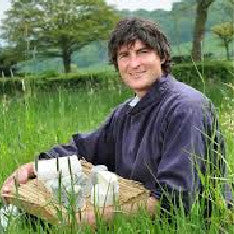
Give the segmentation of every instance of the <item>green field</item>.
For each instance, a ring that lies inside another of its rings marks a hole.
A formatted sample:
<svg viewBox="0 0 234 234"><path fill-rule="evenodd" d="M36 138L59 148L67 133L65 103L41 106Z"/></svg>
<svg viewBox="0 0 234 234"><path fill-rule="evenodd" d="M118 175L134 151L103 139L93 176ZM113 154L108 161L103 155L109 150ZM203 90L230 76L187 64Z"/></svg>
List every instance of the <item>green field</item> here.
<svg viewBox="0 0 234 234"><path fill-rule="evenodd" d="M94 87L87 86L83 87L63 88L54 89L51 91L39 91L31 92L27 90L23 93L19 93L10 96L5 94L0 97L0 127L1 131L0 138L0 187L7 176L20 165L26 162L34 160L34 158L39 152L44 151L59 143L68 142L72 133L79 132L86 132L96 128L106 117L114 107L132 95L131 91L119 84L104 87L100 84ZM207 226L207 222L202 215L204 211L202 205L196 204L192 208L191 216L187 217L179 209L173 216L171 225L165 218L160 223L160 217L156 215L155 220L151 221L150 217L142 210L133 218L126 218L124 214L118 214L114 220L109 224L104 223L101 219L98 219L97 226L98 233L104 233L108 231L112 233L160 233L175 232L175 225L178 232L191 233L203 233L207 230L208 233L234 233L233 217L230 217L231 211L227 209L220 198L218 189L217 196L212 204L214 210ZM210 97L215 104L219 113L221 126L223 132L227 143L227 164L229 171L229 184L233 183L234 167L234 97L234 89L233 84L218 83L211 80L206 85L205 94ZM35 229L20 219L13 219L8 229L8 233L29 233L33 232L42 233L41 224L37 223ZM75 232L74 229L63 227L59 229L56 227L50 227L52 233ZM86 226L82 230L88 233L92 231ZM203 85L198 85L197 88L204 90Z"/></svg>

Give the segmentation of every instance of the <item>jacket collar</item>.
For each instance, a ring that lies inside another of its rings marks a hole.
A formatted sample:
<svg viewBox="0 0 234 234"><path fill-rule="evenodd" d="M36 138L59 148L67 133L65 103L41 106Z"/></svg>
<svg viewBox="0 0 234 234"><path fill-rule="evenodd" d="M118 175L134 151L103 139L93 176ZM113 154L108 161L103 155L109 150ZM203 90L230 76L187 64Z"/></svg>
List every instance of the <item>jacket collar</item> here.
<svg viewBox="0 0 234 234"><path fill-rule="evenodd" d="M163 94L167 88L168 84L173 78L169 75L165 76L164 75L155 81L155 82L148 91L140 100L136 105L132 107L129 104L128 113L133 114L135 114L143 110L147 107L153 105L151 104L155 104L159 103Z"/></svg>

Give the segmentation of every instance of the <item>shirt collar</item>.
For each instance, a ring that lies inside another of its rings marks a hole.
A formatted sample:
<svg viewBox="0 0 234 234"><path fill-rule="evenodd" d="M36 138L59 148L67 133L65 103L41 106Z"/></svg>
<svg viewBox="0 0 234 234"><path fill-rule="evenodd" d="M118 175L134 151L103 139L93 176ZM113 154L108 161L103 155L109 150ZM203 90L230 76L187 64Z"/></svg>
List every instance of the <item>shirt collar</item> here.
<svg viewBox="0 0 234 234"><path fill-rule="evenodd" d="M130 101L129 105L132 107L136 106L139 101L140 101L140 97L136 96Z"/></svg>

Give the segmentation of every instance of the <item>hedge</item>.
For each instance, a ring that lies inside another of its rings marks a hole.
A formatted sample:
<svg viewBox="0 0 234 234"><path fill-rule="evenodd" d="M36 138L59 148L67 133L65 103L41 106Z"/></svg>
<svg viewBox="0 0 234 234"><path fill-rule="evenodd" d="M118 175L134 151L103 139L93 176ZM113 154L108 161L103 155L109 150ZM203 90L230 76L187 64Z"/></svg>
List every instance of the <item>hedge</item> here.
<svg viewBox="0 0 234 234"><path fill-rule="evenodd" d="M43 90L47 90L56 89L62 87L71 88L79 86L90 85L94 85L99 83L103 83L103 85L111 85L115 84L119 82L118 73L111 69L110 70L93 72L83 72L67 74L59 74L55 77L51 77L43 76L40 77L36 76L29 76L22 78L0 78L0 94L14 94L17 92L23 92L23 86L32 91L35 89ZM201 82L201 75L203 80L209 79L213 79L218 82L233 82L233 78L234 70L232 63L226 62L207 62L204 64L200 63L196 64L188 63L173 65L172 72L175 78L186 83L194 83Z"/></svg>
<svg viewBox="0 0 234 234"><path fill-rule="evenodd" d="M173 66L172 71L173 74L177 79L182 81L186 83L194 83L201 82L201 79L212 79L218 82L233 82L234 70L233 64L230 62L214 62L210 61L212 62L206 62L205 64L201 63L194 64L192 63L187 63L175 65Z"/></svg>
<svg viewBox="0 0 234 234"><path fill-rule="evenodd" d="M104 71L93 73L84 72L80 73L60 74L56 77L42 77L32 76L0 79L0 94L12 94L18 92L23 92L25 86L25 89L30 89L31 91L38 90L45 90L58 89L62 87L67 88L71 88L79 86L83 87L84 86L94 86L99 83L103 83L103 85L108 85L119 82L118 75L115 71L110 71L102 72Z"/></svg>

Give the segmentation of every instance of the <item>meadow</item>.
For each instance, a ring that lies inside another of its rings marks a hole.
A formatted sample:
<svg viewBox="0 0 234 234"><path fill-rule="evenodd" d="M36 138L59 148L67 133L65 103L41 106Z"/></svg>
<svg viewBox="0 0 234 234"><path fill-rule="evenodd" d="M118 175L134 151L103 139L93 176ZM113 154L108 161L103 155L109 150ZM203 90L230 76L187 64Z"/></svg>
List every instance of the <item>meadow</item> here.
<svg viewBox="0 0 234 234"><path fill-rule="evenodd" d="M61 87L55 87L49 91L36 91L32 92L26 89L24 92L12 94L2 94L0 97L0 127L1 131L0 138L0 187L7 176L20 165L29 161L33 161L35 156L44 151L57 144L67 142L71 139L71 134L78 132L88 132L96 128L100 125L115 106L133 95L131 91L123 86L122 84L117 82L105 86L100 83L93 86L85 86L65 88ZM96 232L101 233L109 232L116 233L166 233L170 232L203 233L234 233L234 222L231 210L228 209L219 194L220 185L222 182L221 178L216 178L217 182L216 195L212 203L213 211L211 216L208 221L204 217L204 209L203 205L197 202L192 207L191 215L187 216L179 209L173 216L170 224L166 218L162 218L157 213L153 221L143 209L131 219L124 214L118 214L112 222L108 224L104 222L101 218L97 218L97 227ZM217 82L209 78L207 81L199 80L194 86L206 94L213 102L216 106L220 121L221 128L225 138L227 151L227 155L226 162L229 174L227 184L233 185L234 166L234 83ZM39 222L34 226L26 222L23 217L12 219L7 231L9 233L42 233L47 231L50 233L68 233L82 231L90 234L93 230L87 226L81 227L49 227L45 223L44 230Z"/></svg>

